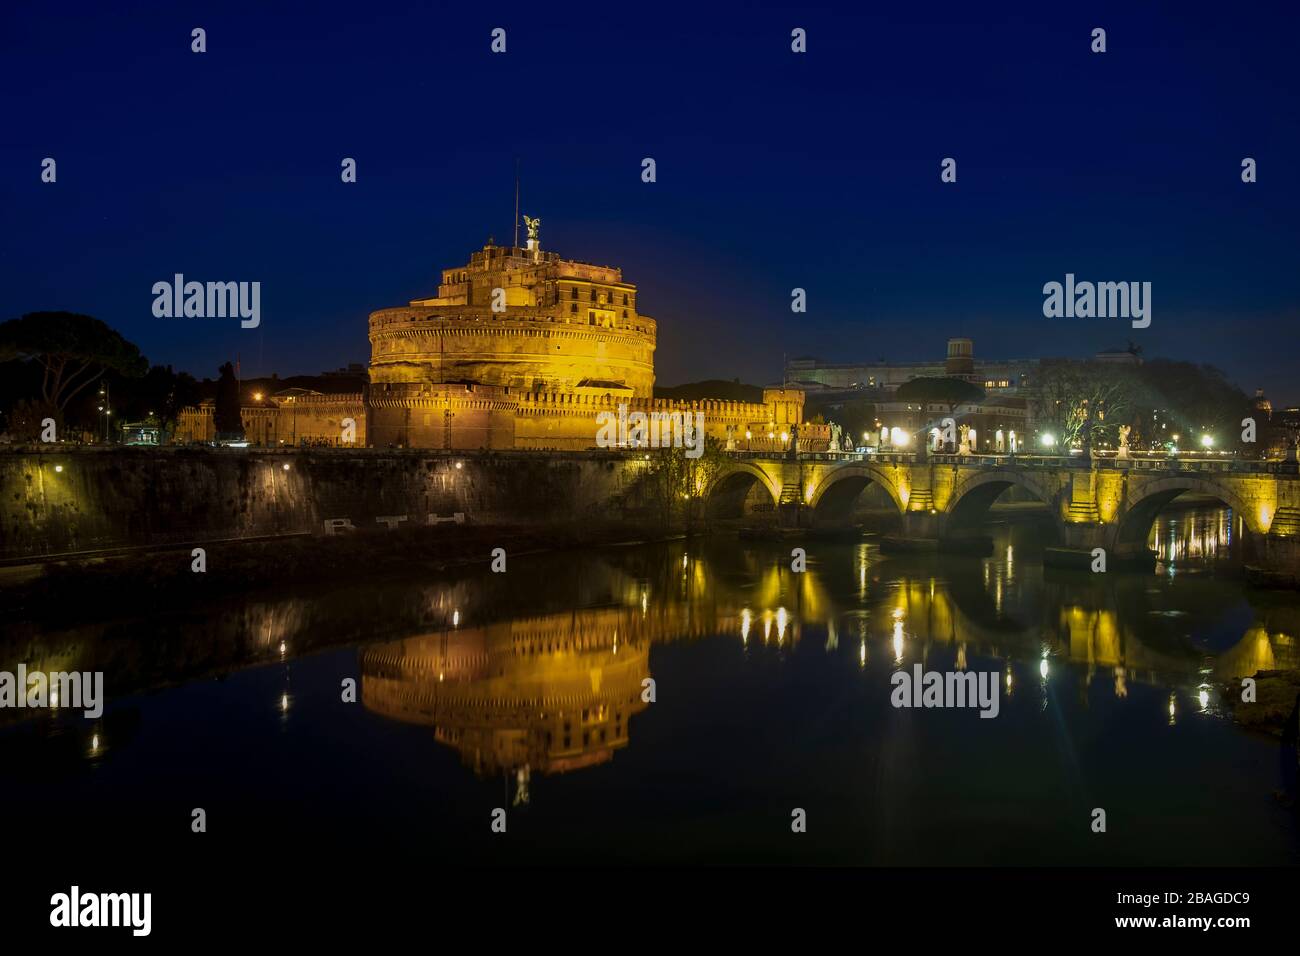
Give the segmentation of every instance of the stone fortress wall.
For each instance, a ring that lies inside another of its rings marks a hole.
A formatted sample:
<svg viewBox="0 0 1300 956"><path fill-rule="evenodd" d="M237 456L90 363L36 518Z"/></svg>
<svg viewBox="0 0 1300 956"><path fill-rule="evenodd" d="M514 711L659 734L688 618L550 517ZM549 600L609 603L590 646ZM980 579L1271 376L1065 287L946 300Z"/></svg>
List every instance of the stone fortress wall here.
<svg viewBox="0 0 1300 956"><path fill-rule="evenodd" d="M327 395L318 393L282 394L263 399L246 402L240 410L247 440L252 444L266 447L295 446L305 443L357 447L367 447L367 407L364 395L360 393ZM215 441L214 404L211 400L181 410L173 442L181 444L206 443ZM353 441L346 441L345 421L353 422Z"/></svg>
<svg viewBox="0 0 1300 956"><path fill-rule="evenodd" d="M596 446L603 415L643 413L663 416L703 414L704 433L732 446L775 451L797 436L801 448L821 451L829 443L830 427L802 423L803 392L769 388L762 404L721 401L680 402L653 398L656 321L637 311L637 289L615 268L567 260L542 249L532 226L527 247L488 245L472 254L466 266L443 270L437 296L371 313L369 328L372 348L369 435L372 446L456 449L497 448L581 450Z"/></svg>
<svg viewBox="0 0 1300 956"><path fill-rule="evenodd" d="M832 435L829 425L803 423L803 390L766 388L762 404L715 400L677 401L654 398L655 320L637 311L637 287L623 280L621 269L569 260L541 249L533 220L527 247L498 247L491 240L462 266L443 270L436 296L373 312L368 319L371 357L366 395L279 394L243 407L246 438L254 445L351 444L377 448L585 450L597 446L603 417L636 414L691 417L702 414L704 433L733 449L780 452L796 441L801 450L825 451ZM182 443L213 441L212 403L183 411L176 439ZM343 420L356 421L354 443L341 439Z"/></svg>

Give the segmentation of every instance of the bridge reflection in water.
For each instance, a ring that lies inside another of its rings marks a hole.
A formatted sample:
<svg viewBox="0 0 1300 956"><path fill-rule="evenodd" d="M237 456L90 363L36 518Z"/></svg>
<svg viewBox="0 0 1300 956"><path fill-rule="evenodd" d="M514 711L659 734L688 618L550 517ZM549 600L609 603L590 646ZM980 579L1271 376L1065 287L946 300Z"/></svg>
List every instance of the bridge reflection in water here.
<svg viewBox="0 0 1300 956"><path fill-rule="evenodd" d="M1220 507L1202 507L1165 515L1154 523L1146 546L1156 553L1157 566L1171 572L1182 562L1212 562L1229 559L1235 541L1241 537L1243 519L1230 508Z"/></svg>
<svg viewBox="0 0 1300 956"><path fill-rule="evenodd" d="M1253 591L1218 565L1239 540L1223 510L1161 516L1157 536L1174 544L1166 573L1074 571L1043 566L1041 531L1022 518L991 526L992 555L882 554L873 540L746 542L730 538L511 558L507 575L476 567L383 581L359 571L352 583L254 595L177 612L70 627L13 619L0 635L0 669L102 671L108 699L102 721L60 711L0 708L0 755L29 780L13 813L42 839L89 802L101 833L153 836L174 845L174 812L202 789L245 854L272 844L317 847L326 820L342 837L472 863L488 853L529 860L790 861L789 806L817 808L801 859L848 863L1082 863L1296 862L1295 826L1268 796L1278 785L1275 743L1227 724L1219 689L1230 677L1297 665L1300 604L1291 593ZM953 710L921 713L891 707L891 674L919 663L929 670L996 671L1004 698L996 721ZM1124 838L1097 842L1083 822L1092 806L1123 807ZM515 840L497 841L484 826L483 808L530 804L511 816ZM807 548L807 573L790 570L794 546Z"/></svg>
<svg viewBox="0 0 1300 956"><path fill-rule="evenodd" d="M737 640L745 654L801 654L810 639L828 654L852 654L861 668L881 654L890 666L1000 666L1005 694L1048 694L1061 669L1074 669L1081 698L1099 688L1125 699L1135 683L1166 688L1171 720L1186 710L1217 711L1217 684L1262 670L1300 667L1294 636L1300 628L1300 610L1290 607L1251 607L1235 584L1208 576L1151 579L1148 575L1053 573L1016 556L1034 531L1012 527L998 531L993 558L884 558L872 544L801 544L810 552L807 572L792 572L788 546L738 547L725 541L610 552L582 563L586 590L607 600L599 606L522 614L475 625L474 619L495 614L487 601L433 629L361 650L362 700L367 709L394 720L427 725L478 774L513 776L517 802L527 801L531 775L570 771L604 763L630 742L633 718L647 708L652 645L722 636ZM1198 558L1213 558L1231 550L1233 518L1224 508L1162 516L1154 533L1170 571ZM1249 610L1253 623L1243 629L1220 623L1225 609L1236 606ZM474 605L470 594L456 603Z"/></svg>

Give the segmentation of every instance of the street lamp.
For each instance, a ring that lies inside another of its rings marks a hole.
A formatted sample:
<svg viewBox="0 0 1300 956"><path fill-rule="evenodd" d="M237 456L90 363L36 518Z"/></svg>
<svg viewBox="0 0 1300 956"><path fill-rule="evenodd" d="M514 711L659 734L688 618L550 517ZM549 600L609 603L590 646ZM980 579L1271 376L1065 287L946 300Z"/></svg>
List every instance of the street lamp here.
<svg viewBox="0 0 1300 956"><path fill-rule="evenodd" d="M1212 448L1214 444L1214 440L1212 436L1208 434L1204 434L1201 438L1201 443L1204 448L1208 450Z"/></svg>
<svg viewBox="0 0 1300 956"><path fill-rule="evenodd" d="M1041 442L1044 447L1049 449L1054 448L1056 441L1055 436L1050 433L1045 433L1041 438Z"/></svg>
<svg viewBox="0 0 1300 956"><path fill-rule="evenodd" d="M108 419L111 414L110 404L111 396L109 389L108 383L102 382L99 390L100 402L98 409L103 414L102 431L102 439L107 443L109 434L109 424Z"/></svg>

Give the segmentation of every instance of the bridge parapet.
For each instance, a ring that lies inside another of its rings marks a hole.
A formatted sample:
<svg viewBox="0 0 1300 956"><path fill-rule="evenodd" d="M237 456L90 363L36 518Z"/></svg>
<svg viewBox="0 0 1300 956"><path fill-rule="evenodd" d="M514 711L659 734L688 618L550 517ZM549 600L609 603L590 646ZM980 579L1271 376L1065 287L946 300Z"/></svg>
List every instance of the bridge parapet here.
<svg viewBox="0 0 1300 956"><path fill-rule="evenodd" d="M892 451L876 454L827 452L784 456L760 453L732 453L735 467L761 476L774 497L780 488L781 519L802 524L837 524L851 522L854 501L867 484L877 484L896 505L908 537L944 540L976 534L988 509L1008 487L1017 487L1045 504L1067 548L1085 551L1100 547L1119 556L1142 557L1149 554L1146 544L1156 514L1182 493L1217 497L1242 519L1240 538L1293 542L1300 566L1300 474L1296 462L1249 460L1226 456L1111 456L931 453Z"/></svg>

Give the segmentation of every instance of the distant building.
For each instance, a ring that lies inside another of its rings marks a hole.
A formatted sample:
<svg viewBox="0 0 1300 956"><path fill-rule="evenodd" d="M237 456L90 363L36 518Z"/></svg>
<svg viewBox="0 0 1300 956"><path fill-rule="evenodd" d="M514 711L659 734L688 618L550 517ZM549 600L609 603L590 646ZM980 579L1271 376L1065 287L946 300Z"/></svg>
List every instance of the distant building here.
<svg viewBox="0 0 1300 956"><path fill-rule="evenodd" d="M886 362L839 364L808 357L792 359L786 364L786 378L790 384L810 392L833 390L857 390L888 395L907 382L917 378L956 377L977 384L987 391L1014 394L1031 386L1039 365L1038 360L983 360L975 357L973 341L968 338L953 338L948 341L946 358L942 360L901 363Z"/></svg>
<svg viewBox="0 0 1300 956"><path fill-rule="evenodd" d="M359 379L364 381L368 379L368 371L364 363L350 363L346 366L333 371L326 371L321 373L321 377L326 378L352 378Z"/></svg>
<svg viewBox="0 0 1300 956"><path fill-rule="evenodd" d="M121 442L126 445L160 445L162 431L160 426L149 422L133 422L121 424Z"/></svg>
<svg viewBox="0 0 1300 956"><path fill-rule="evenodd" d="M357 446L365 447L367 443L367 411L363 393L327 394L300 388L288 388L270 395L252 392L242 397L241 414L246 440L250 445L265 447L297 447L305 445ZM215 401L208 400L181 410L174 440L179 443L212 442L216 438L214 422Z"/></svg>
<svg viewBox="0 0 1300 956"><path fill-rule="evenodd" d="M864 399L875 404L877 422L873 431L863 439L868 445L887 445L901 432L911 440L921 431L931 429L945 417L952 417L956 425L975 429L975 451L1009 450L1014 436L1016 446L1022 449L1035 432L1038 414L1039 382L1047 368L1075 360L1050 358L1039 359L986 360L976 357L973 340L958 336L948 340L946 358L941 362L834 364L811 358L797 358L786 363L787 380L823 402L841 403L850 399ZM983 401L963 404L952 410L945 405L898 401L896 394L900 386L918 378L956 378L980 387L986 393ZM1133 347L1123 350L1108 350L1095 354L1091 361L1140 365L1141 357Z"/></svg>
<svg viewBox="0 0 1300 956"><path fill-rule="evenodd" d="M1262 388L1257 388L1253 404L1254 417L1256 424L1256 443L1262 457L1271 459L1286 458L1300 440L1300 407L1288 407L1275 411Z"/></svg>
<svg viewBox="0 0 1300 956"><path fill-rule="evenodd" d="M1013 359L988 360L976 357L972 340L968 338L950 338L945 360L897 363L886 362L838 364L807 357L789 360L786 365L786 378L789 383L810 393L839 390L856 391L887 397L900 386L913 379L942 377L959 378L980 386L989 394L1024 395L1031 398L1042 367L1046 362L1069 360ZM1134 348L1122 350L1106 350L1093 356L1092 361L1141 365L1141 357Z"/></svg>

